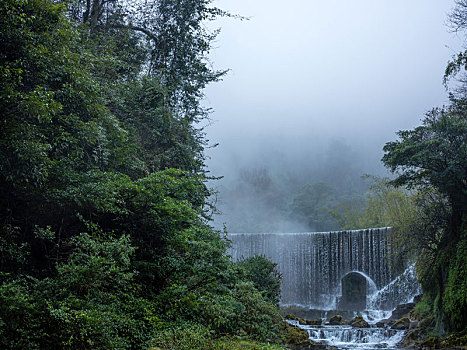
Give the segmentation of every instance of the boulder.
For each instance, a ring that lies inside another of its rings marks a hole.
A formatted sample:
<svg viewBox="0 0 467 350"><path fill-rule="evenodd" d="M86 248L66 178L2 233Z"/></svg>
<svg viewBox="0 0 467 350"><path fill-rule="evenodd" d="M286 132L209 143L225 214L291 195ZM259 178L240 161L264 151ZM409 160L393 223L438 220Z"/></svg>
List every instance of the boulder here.
<svg viewBox="0 0 467 350"><path fill-rule="evenodd" d="M338 350L338 348L334 346L329 345L315 342L312 342L311 339L309 343L297 344L287 344L287 349L294 350Z"/></svg>
<svg viewBox="0 0 467 350"><path fill-rule="evenodd" d="M415 347L421 336L420 330L418 329L411 329L413 330L408 330L404 336L403 341L402 339L401 346L404 348Z"/></svg>
<svg viewBox="0 0 467 350"><path fill-rule="evenodd" d="M293 326L285 322L285 329L284 340L286 344L286 348L293 350L311 350L309 349L318 350L337 350L337 348L332 346L315 342L309 339L308 333L304 330L296 326Z"/></svg>
<svg viewBox="0 0 467 350"><path fill-rule="evenodd" d="M394 321L392 321L389 319L385 319L378 321L376 324L377 327L381 327L381 328L385 327L389 327Z"/></svg>
<svg viewBox="0 0 467 350"><path fill-rule="evenodd" d="M409 329L411 323L408 317L404 317L394 322L391 326L391 328L397 330L405 330Z"/></svg>
<svg viewBox="0 0 467 350"><path fill-rule="evenodd" d="M309 325L318 326L322 325L322 320L320 319L311 320L307 319L298 319L299 323L302 325Z"/></svg>
<svg viewBox="0 0 467 350"><path fill-rule="evenodd" d="M370 325L365 321L361 315L358 315L350 321L350 325L353 327L358 328L370 328Z"/></svg>
<svg viewBox="0 0 467 350"><path fill-rule="evenodd" d="M413 303L417 304L418 303L422 300L423 294L419 294L415 296L413 300Z"/></svg>
<svg viewBox="0 0 467 350"><path fill-rule="evenodd" d="M301 320L298 317L292 314L288 314L283 317L287 320Z"/></svg>
<svg viewBox="0 0 467 350"><path fill-rule="evenodd" d="M336 315L332 317L331 317L329 321L329 325L339 325L343 324L343 317L340 315Z"/></svg>
<svg viewBox="0 0 467 350"><path fill-rule="evenodd" d="M467 328L466 330L459 332L450 334L444 338L440 340L440 347L443 348L461 348L466 349L467 347Z"/></svg>
<svg viewBox="0 0 467 350"><path fill-rule="evenodd" d="M284 322L285 326L284 337L284 341L288 344L302 344L307 343L312 341L309 338L308 332L304 330L297 326L293 326L286 322Z"/></svg>
<svg viewBox="0 0 467 350"><path fill-rule="evenodd" d="M435 326L435 319L433 315L430 315L430 316L423 319L419 321L418 326L418 327L424 331L428 331Z"/></svg>
<svg viewBox="0 0 467 350"><path fill-rule="evenodd" d="M431 337L430 337L422 341L419 345L422 348L434 349L439 347L439 338L435 336Z"/></svg>
<svg viewBox="0 0 467 350"><path fill-rule="evenodd" d="M407 304L402 304L398 305L394 311L393 310L391 317L388 319L395 321L407 316L411 310L415 307L416 304L414 303L405 303Z"/></svg>

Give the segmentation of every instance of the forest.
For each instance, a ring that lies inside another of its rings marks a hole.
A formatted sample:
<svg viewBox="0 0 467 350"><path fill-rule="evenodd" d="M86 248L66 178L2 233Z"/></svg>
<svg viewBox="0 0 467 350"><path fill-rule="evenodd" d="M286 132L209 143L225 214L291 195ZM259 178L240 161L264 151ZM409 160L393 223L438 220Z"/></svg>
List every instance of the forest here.
<svg viewBox="0 0 467 350"><path fill-rule="evenodd" d="M203 125L209 121L210 111L203 103L205 87L222 79L228 70L214 70L208 58L219 30L208 30L205 23L221 17L243 18L215 7L211 0L4 0L0 2L0 300L0 346L6 349L280 349L293 342L293 332L279 313L280 277L275 264L260 256L233 262L227 254L226 231L213 228L212 217L216 210L215 193L210 184L217 180L207 169L205 151L210 145ZM243 188L234 190L230 200L242 197L277 204L268 215L302 223L305 230L327 230L395 226L397 255L414 257L424 294L423 301L434 318L433 333L442 336L456 332L467 338L467 93L466 87L467 53L459 52L448 64L444 78L451 104L433 108L418 127L398 132L396 140L385 145L382 163L396 175L389 179L367 176L370 186L361 183L357 169L343 179L331 166L328 175L320 174L313 183L295 183L295 192L276 184L264 168L242 170ZM458 0L448 22L460 33L467 29L467 1ZM269 229L259 226L251 230Z"/></svg>

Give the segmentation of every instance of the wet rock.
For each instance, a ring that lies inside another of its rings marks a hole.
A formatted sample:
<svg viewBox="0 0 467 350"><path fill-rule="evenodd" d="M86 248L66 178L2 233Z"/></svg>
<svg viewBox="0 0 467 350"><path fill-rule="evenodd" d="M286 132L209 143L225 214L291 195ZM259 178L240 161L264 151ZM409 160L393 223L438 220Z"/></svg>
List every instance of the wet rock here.
<svg viewBox="0 0 467 350"><path fill-rule="evenodd" d="M283 317L287 320L295 320L299 321L300 319L296 316L292 314L288 314Z"/></svg>
<svg viewBox="0 0 467 350"><path fill-rule="evenodd" d="M377 327L382 327L380 328L388 327L394 322L389 319L385 319L378 321L376 324Z"/></svg>
<svg viewBox="0 0 467 350"><path fill-rule="evenodd" d="M339 349L337 347L325 344L314 342L310 340L310 342L308 342L300 344L289 344L287 345L287 349L294 350L335 350Z"/></svg>
<svg viewBox="0 0 467 350"><path fill-rule="evenodd" d="M419 294L415 296L413 300L413 303L416 304L420 302L422 300L423 294Z"/></svg>
<svg viewBox="0 0 467 350"><path fill-rule="evenodd" d="M322 320L320 319L311 320L307 319L298 319L299 323L302 325L309 325L318 326L322 325Z"/></svg>
<svg viewBox="0 0 467 350"><path fill-rule="evenodd" d="M309 339L308 333L304 330L296 326L291 325L285 322L285 332L283 340L285 341L287 349L296 350L307 350L311 349L316 350L337 350L337 348L335 347L320 343L315 342Z"/></svg>
<svg viewBox="0 0 467 350"><path fill-rule="evenodd" d="M439 347L439 338L435 336L436 337L430 337L422 341L419 345L421 348L428 349L437 349L435 348Z"/></svg>
<svg viewBox="0 0 467 350"><path fill-rule="evenodd" d="M430 315L430 316L423 319L419 321L418 326L421 329L425 331L427 331L434 327L435 323L435 319L433 315Z"/></svg>
<svg viewBox="0 0 467 350"><path fill-rule="evenodd" d="M405 348L411 347L415 347L416 344L419 340L421 336L421 334L419 329L414 329L407 331L401 343L401 346Z"/></svg>
<svg viewBox="0 0 467 350"><path fill-rule="evenodd" d="M284 339L285 343L293 345L296 344L304 344L310 341L308 333L304 330L300 328L297 326L293 326L286 322L284 322L285 327L284 334Z"/></svg>
<svg viewBox="0 0 467 350"><path fill-rule="evenodd" d="M461 348L466 349L467 347L467 329L463 330L465 331L450 334L441 340L439 343L441 348Z"/></svg>
<svg viewBox="0 0 467 350"><path fill-rule="evenodd" d="M395 321L407 316L411 310L415 307L415 303L405 303L407 304L402 304L398 305L394 311L393 311L391 316L392 317L388 318Z"/></svg>
<svg viewBox="0 0 467 350"><path fill-rule="evenodd" d="M358 315L350 321L350 325L353 327L358 328L370 328L370 325L365 321L361 315Z"/></svg>
<svg viewBox="0 0 467 350"><path fill-rule="evenodd" d="M406 317L404 317L394 322L391 326L391 328L397 330L405 330L409 329L411 321Z"/></svg>
<svg viewBox="0 0 467 350"><path fill-rule="evenodd" d="M343 324L343 317L340 315L336 315L332 317L331 317L329 321L329 325L339 325Z"/></svg>

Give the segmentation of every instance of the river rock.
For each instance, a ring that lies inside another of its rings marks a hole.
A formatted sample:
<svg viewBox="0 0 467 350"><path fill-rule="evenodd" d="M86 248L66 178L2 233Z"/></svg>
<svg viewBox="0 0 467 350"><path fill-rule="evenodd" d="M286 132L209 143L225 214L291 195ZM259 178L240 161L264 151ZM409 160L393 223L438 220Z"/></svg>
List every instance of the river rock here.
<svg viewBox="0 0 467 350"><path fill-rule="evenodd" d="M390 319L395 321L407 316L411 310L415 307L415 303L405 303L407 304L402 304L398 305L394 311L392 313Z"/></svg>
<svg viewBox="0 0 467 350"><path fill-rule="evenodd" d="M421 348L425 348L432 349L439 348L439 338L436 336L432 336L434 337L430 337L424 340L419 344Z"/></svg>
<svg viewBox="0 0 467 350"><path fill-rule="evenodd" d="M391 328L397 330L405 330L409 328L411 323L409 319L407 317L403 317L395 322L391 325Z"/></svg>
<svg viewBox="0 0 467 350"><path fill-rule="evenodd" d="M325 344L314 342L310 340L311 341L299 344L287 344L286 348L292 350L338 350L338 348L337 347Z"/></svg>
<svg viewBox="0 0 467 350"><path fill-rule="evenodd" d="M303 344L307 343L311 341L308 334L306 330L299 328L301 327L290 325L289 323L285 322L284 323L285 327L284 334L284 339L286 343L292 345L299 344Z"/></svg>
<svg viewBox="0 0 467 350"><path fill-rule="evenodd" d="M321 326L322 324L322 319L308 320L310 319L298 319L298 320L301 325L308 325Z"/></svg>
<svg viewBox="0 0 467 350"><path fill-rule="evenodd" d="M318 350L337 350L337 348L332 346L315 342L310 339L309 338L308 334L305 330L295 326L285 323L285 339L287 349L296 350L307 350L311 349Z"/></svg>
<svg viewBox="0 0 467 350"><path fill-rule="evenodd" d="M389 327L394 321L393 321L389 319L385 319L378 321L376 324L376 326L381 328L385 327Z"/></svg>
<svg viewBox="0 0 467 350"><path fill-rule="evenodd" d="M419 321L418 326L421 329L425 331L430 329L430 328L434 327L435 323L435 319L433 315L431 315Z"/></svg>
<svg viewBox="0 0 467 350"><path fill-rule="evenodd" d="M358 315L350 321L350 325L353 327L358 328L369 328L370 326L363 318L361 315Z"/></svg>
<svg viewBox="0 0 467 350"><path fill-rule="evenodd" d="M343 324L343 317L340 315L334 315L336 316L332 316L329 321L329 325L339 325Z"/></svg>
<svg viewBox="0 0 467 350"><path fill-rule="evenodd" d="M419 329L413 329L408 331L407 331L400 345L404 348L411 348L415 347L417 342L418 342L421 337L421 333Z"/></svg>
<svg viewBox="0 0 467 350"><path fill-rule="evenodd" d="M283 317L287 320L294 320L299 321L300 319L300 318L292 314L288 314Z"/></svg>

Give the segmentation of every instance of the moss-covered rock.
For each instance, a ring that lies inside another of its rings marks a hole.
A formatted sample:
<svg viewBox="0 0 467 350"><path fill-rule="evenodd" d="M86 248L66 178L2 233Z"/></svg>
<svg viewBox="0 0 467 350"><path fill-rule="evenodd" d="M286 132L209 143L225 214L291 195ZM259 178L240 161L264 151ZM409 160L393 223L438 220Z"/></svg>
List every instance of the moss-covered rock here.
<svg viewBox="0 0 467 350"><path fill-rule="evenodd" d="M291 313L287 314L283 317L287 320L295 320L299 321L300 319L300 318L293 314L289 314Z"/></svg>
<svg viewBox="0 0 467 350"><path fill-rule="evenodd" d="M293 326L286 322L284 324L285 326L283 334L283 341L287 344L299 344L306 343L310 341L308 333L304 330L296 326Z"/></svg>
<svg viewBox="0 0 467 350"><path fill-rule="evenodd" d="M343 317L340 315L336 315L330 318L332 319L329 320L329 324L332 325L339 325L343 324Z"/></svg>
<svg viewBox="0 0 467 350"><path fill-rule="evenodd" d="M359 315L355 317L350 321L350 325L353 327L360 328L369 328L370 326L364 319L361 315Z"/></svg>
<svg viewBox="0 0 467 350"><path fill-rule="evenodd" d="M410 321L408 317L404 317L394 322L391 326L391 328L397 330L404 330L409 329L410 325Z"/></svg>
<svg viewBox="0 0 467 350"><path fill-rule="evenodd" d="M434 336L426 339L421 342L420 342L419 346L422 348L427 349L434 349L439 348L439 338L435 336Z"/></svg>
<svg viewBox="0 0 467 350"><path fill-rule="evenodd" d="M460 347L467 348L467 329L464 330L464 331L451 334L440 340L440 346L443 348L458 348Z"/></svg>
<svg viewBox="0 0 467 350"><path fill-rule="evenodd" d="M301 325L311 325L318 326L322 325L322 319L308 320L310 319L298 319L298 320Z"/></svg>
<svg viewBox="0 0 467 350"><path fill-rule="evenodd" d="M294 350L338 350L338 348L337 347L325 344L313 342L309 342L311 343L301 344L291 345L287 345L287 349Z"/></svg>
<svg viewBox="0 0 467 350"><path fill-rule="evenodd" d="M415 346L420 339L421 337L421 333L419 329L414 329L407 331L401 343L401 346L405 348L411 347L415 347Z"/></svg>
<svg viewBox="0 0 467 350"><path fill-rule="evenodd" d="M432 331L434 329L435 325L435 317L432 315L429 316L419 321L418 326L424 333L428 333Z"/></svg>
<svg viewBox="0 0 467 350"><path fill-rule="evenodd" d="M416 304L414 308L409 312L408 317L412 320L417 320L419 321L430 316L432 311L430 306L428 302L424 301L420 301L420 302Z"/></svg>

